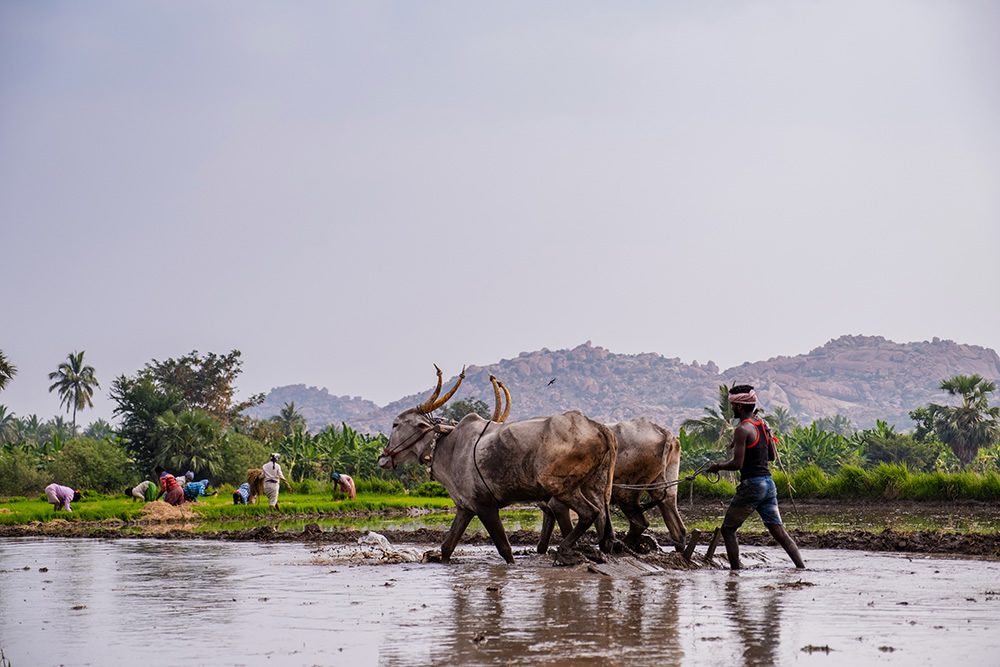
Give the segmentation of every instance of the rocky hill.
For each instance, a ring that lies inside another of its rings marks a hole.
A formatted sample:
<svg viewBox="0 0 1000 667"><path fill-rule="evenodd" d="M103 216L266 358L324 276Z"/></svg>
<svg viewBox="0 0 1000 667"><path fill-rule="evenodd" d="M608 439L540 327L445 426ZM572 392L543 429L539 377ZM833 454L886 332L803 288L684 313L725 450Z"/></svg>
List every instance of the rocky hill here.
<svg viewBox="0 0 1000 667"><path fill-rule="evenodd" d="M991 349L938 339L900 344L875 336L844 336L802 355L751 362L722 371L714 364L685 363L653 353L633 355L616 354L587 342L573 349L528 351L488 366L470 366L456 398L475 397L493 403L489 374L494 374L508 386L513 396L511 420L575 409L606 423L641 415L676 431L685 418L701 416L705 406L715 407L720 384L745 383L754 384L766 412L783 405L805 425L819 417L843 414L858 428L868 428L881 418L903 431L913 428L907 412L931 402L945 402L946 395L937 389L942 379L958 374L977 374L1000 382L1000 357ZM393 417L427 397L436 378L429 371L427 393L408 396L381 408L360 398L332 397L325 391L299 385L274 389L256 412L275 414L285 402L294 401L314 432L328 424L343 421L363 431L388 433Z"/></svg>
<svg viewBox="0 0 1000 667"><path fill-rule="evenodd" d="M378 411L380 407L371 401L357 397L331 396L326 388L308 387L302 384L279 387L271 390L262 404L249 409L244 412L254 418L264 419L277 415L286 403L295 403L295 408L306 420L311 431L317 432L327 425L345 422L352 425L362 418Z"/></svg>

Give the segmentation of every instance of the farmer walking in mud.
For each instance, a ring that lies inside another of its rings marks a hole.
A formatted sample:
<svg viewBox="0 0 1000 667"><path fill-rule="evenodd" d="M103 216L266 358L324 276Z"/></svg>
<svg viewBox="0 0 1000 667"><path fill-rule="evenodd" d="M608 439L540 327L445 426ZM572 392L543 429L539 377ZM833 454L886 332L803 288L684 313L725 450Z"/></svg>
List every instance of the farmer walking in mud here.
<svg viewBox="0 0 1000 667"><path fill-rule="evenodd" d="M288 490L292 490L290 485L284 477L280 466L277 462L281 455L277 453L272 453L269 462L263 465L261 469L264 477L264 492L268 499L270 507L280 511L280 506L278 505L279 485L282 481Z"/></svg>
<svg viewBox="0 0 1000 667"><path fill-rule="evenodd" d="M729 447L732 451L730 461L710 465L705 472L712 473L724 470L740 472L740 483L725 515L721 531L725 544L731 570L740 570L739 549L736 531L754 511L758 512L765 526L774 539L783 547L797 568L805 568L796 543L784 528L778 509L776 488L769 470L769 462L776 459L777 452L775 440L762 418L755 421L756 395L753 387L749 385L738 385L730 388L728 397L735 416L740 420Z"/></svg>

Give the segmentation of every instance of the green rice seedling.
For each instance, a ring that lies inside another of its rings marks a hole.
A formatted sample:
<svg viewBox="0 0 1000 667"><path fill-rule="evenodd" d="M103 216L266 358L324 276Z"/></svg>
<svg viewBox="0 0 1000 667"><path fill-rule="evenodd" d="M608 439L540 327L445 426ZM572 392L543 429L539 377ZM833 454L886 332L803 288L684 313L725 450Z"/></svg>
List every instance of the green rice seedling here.
<svg viewBox="0 0 1000 667"><path fill-rule="evenodd" d="M882 462L873 471L873 488L879 490L879 495L885 499L899 499L909 474L909 472L906 466L901 464L889 464Z"/></svg>
<svg viewBox="0 0 1000 667"><path fill-rule="evenodd" d="M824 497L828 484L826 476L820 468L814 464L810 465L794 474L792 480L792 485L796 490L798 497L807 498L817 498Z"/></svg>
<svg viewBox="0 0 1000 667"><path fill-rule="evenodd" d="M841 499L871 498L876 496L871 476L867 471L857 466L845 465L828 481L826 493L827 497Z"/></svg>
<svg viewBox="0 0 1000 667"><path fill-rule="evenodd" d="M450 497L447 490L442 485L437 482L429 481L422 484L411 492L411 496L424 497L442 497L446 498Z"/></svg>
<svg viewBox="0 0 1000 667"><path fill-rule="evenodd" d="M377 478L355 480L356 490L358 494L394 495L403 495L407 493L405 487L397 480L386 480Z"/></svg>
<svg viewBox="0 0 1000 667"><path fill-rule="evenodd" d="M978 499L986 501L1000 501L1000 474L994 471L990 471L981 476Z"/></svg>
<svg viewBox="0 0 1000 667"><path fill-rule="evenodd" d="M922 501L955 499L958 495L958 487L957 480L954 474L938 471L931 473L909 475L900 490L900 497L905 499Z"/></svg>

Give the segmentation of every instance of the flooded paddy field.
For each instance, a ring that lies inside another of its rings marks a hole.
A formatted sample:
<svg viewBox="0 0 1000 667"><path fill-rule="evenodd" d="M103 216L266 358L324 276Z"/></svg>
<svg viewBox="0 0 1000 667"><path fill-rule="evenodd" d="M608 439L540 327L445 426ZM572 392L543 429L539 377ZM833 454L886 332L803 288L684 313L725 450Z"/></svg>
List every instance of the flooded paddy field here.
<svg viewBox="0 0 1000 667"><path fill-rule="evenodd" d="M990 665L1000 647L995 628L1000 612L1000 564L998 560L824 549L803 550L809 569L795 570L781 551L767 546L744 548L745 570L732 574L720 563L695 569L640 571L613 557L603 566L554 567L552 559L524 547L515 548L516 565L506 566L491 546L459 545L453 564L385 563L362 558L362 547L348 543L244 542L198 539L67 539L47 536L0 539L0 648L14 665L108 665L165 659L181 665L391 665L442 664L602 665L941 664ZM432 545L416 541L395 546L423 551Z"/></svg>

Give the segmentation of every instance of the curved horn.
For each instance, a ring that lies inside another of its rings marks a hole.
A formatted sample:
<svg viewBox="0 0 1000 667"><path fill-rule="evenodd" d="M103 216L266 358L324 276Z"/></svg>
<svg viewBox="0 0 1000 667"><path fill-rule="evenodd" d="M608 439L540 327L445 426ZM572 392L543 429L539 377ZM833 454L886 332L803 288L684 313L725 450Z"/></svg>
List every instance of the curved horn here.
<svg viewBox="0 0 1000 667"><path fill-rule="evenodd" d="M503 413L500 417L498 421L502 423L506 420L509 415L511 406L511 397L509 392L506 386L501 382L499 382L499 385L502 389L506 397L506 405L505 409Z"/></svg>
<svg viewBox="0 0 1000 667"><path fill-rule="evenodd" d="M500 422L501 404L501 395L497 379L491 373L490 379L495 395L495 409L491 420L495 422Z"/></svg>
<svg viewBox="0 0 1000 667"><path fill-rule="evenodd" d="M431 410L424 411L426 412L430 412L444 405L453 395L457 390L459 386L462 382L465 376L465 366L464 366L454 386L442 397L432 404Z"/></svg>
<svg viewBox="0 0 1000 667"><path fill-rule="evenodd" d="M443 372L435 363L434 366L437 372L437 384L433 394L424 402L417 406L422 412L427 413L431 412L435 409L434 404L442 387L442 380Z"/></svg>

